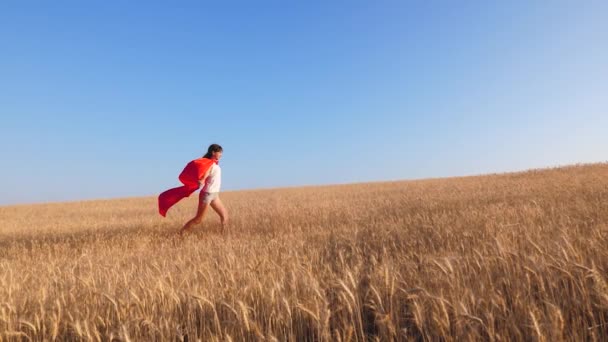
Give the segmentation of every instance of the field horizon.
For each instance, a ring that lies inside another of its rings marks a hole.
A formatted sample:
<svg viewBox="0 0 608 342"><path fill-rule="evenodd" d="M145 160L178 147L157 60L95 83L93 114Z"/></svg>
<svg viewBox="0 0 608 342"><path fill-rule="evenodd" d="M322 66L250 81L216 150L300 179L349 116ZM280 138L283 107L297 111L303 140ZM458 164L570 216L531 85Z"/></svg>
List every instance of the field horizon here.
<svg viewBox="0 0 608 342"><path fill-rule="evenodd" d="M0 206L0 341L53 340L132 341L196 340L343 341L389 340L410 341L440 340L539 341L608 341L608 163L592 163L479 175L406 180L226 191L221 196L230 214L230 230L222 234L216 213L209 212L202 225L183 238L176 233L195 212L197 196L190 196L171 209L165 219L158 215L155 196Z"/></svg>
<svg viewBox="0 0 608 342"><path fill-rule="evenodd" d="M475 173L459 175L430 177L378 180L355 182L312 184L281 186L244 188L242 189L222 190L222 193L231 193L263 191L270 191L309 188L335 187L361 185L413 182L439 180L450 180L471 178L493 176L503 176L513 174L517 174L535 172L540 172L558 169L565 169L575 167L586 167L597 165L608 165L608 161L600 161L598 162L592 162L574 163L528 168L524 168L516 170L481 173ZM106 197L79 199L62 200L52 201L33 201L3 204L0 204L0 208L7 207L18 207L44 205L74 204L79 203L107 201L114 201L140 199L144 200L152 198L156 198L157 194L150 195L140 195L116 197ZM169 184L165 187L179 186L180 184L177 177L173 185ZM158 188L160 192L165 189Z"/></svg>

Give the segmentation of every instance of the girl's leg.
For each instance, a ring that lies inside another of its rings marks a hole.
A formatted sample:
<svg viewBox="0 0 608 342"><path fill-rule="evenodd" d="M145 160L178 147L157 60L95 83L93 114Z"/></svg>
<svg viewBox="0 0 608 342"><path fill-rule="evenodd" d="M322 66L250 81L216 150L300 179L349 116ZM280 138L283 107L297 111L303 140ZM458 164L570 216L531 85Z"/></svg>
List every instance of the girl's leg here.
<svg viewBox="0 0 608 342"><path fill-rule="evenodd" d="M221 220L223 230L225 228L228 222L228 216L227 211L220 199L221 198L215 198L210 204L211 206L216 212L219 216Z"/></svg>
<svg viewBox="0 0 608 342"><path fill-rule="evenodd" d="M201 191L199 195L199 201L197 211L195 217L188 221L180 231L181 234L188 232L192 229L193 226L201 223L207 210L209 206L210 205L204 202L205 193Z"/></svg>

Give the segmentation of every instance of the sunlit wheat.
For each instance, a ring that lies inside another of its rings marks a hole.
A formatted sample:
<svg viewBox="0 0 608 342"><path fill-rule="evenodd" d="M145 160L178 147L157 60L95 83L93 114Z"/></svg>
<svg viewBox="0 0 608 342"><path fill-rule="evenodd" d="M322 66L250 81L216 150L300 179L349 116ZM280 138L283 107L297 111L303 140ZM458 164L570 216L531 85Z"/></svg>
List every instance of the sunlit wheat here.
<svg viewBox="0 0 608 342"><path fill-rule="evenodd" d="M157 215L155 197L0 207L0 341L86 340L91 341L244 341L340 341L407 340L452 341L607 341L608 337L608 164L593 164L488 176L232 192L221 194L232 218L229 232L221 233L218 217L211 215L190 235L181 239L176 233L195 211L197 196L192 196L171 209L166 219Z"/></svg>

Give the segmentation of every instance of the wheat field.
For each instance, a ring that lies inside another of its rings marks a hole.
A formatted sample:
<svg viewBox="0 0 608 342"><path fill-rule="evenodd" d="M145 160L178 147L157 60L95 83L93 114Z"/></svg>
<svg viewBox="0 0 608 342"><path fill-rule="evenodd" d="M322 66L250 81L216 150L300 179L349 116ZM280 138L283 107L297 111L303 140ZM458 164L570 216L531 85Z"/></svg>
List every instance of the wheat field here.
<svg viewBox="0 0 608 342"><path fill-rule="evenodd" d="M608 341L608 165L604 163L483 176L330 186L226 192L221 195L231 217L230 231L222 233L215 213L209 212L202 226L184 238L176 233L195 212L197 196L192 196L171 209L166 219L157 214L155 197L0 207L0 341L370 341L563 341Z"/></svg>

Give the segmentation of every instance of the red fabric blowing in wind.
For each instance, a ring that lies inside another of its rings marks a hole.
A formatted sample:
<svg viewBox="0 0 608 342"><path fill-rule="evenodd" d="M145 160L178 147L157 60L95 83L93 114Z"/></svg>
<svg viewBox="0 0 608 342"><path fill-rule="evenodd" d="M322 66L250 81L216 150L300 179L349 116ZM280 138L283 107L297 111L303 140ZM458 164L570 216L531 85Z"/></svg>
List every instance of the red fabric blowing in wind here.
<svg viewBox="0 0 608 342"><path fill-rule="evenodd" d="M188 163L179 176L179 181L185 185L170 189L160 194L158 200L159 214L165 217L167 212L171 207L182 199L188 197L199 188L199 181L215 162L217 165L217 160L206 158L199 158Z"/></svg>

